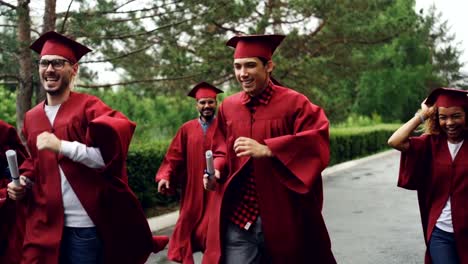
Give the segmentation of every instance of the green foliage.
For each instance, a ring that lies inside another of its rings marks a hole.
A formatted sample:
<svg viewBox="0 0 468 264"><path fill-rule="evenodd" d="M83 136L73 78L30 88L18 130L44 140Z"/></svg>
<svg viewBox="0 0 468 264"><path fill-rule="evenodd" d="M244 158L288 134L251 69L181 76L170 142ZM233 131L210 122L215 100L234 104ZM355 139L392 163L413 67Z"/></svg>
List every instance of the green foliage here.
<svg viewBox="0 0 468 264"><path fill-rule="evenodd" d="M333 128L330 131L330 148L331 156L330 165L354 159L372 154L388 148L387 140L400 125L401 124L382 124L380 125L365 127Z"/></svg>
<svg viewBox="0 0 468 264"><path fill-rule="evenodd" d="M354 113L353 113L347 117L345 121L337 124L333 124L331 127L336 128L340 128L361 127L369 127L382 124L382 120L381 116L376 113L373 113L370 117L368 116L358 115Z"/></svg>
<svg viewBox="0 0 468 264"><path fill-rule="evenodd" d="M4 87L0 85L0 119L12 125L16 125L16 97L14 92L12 92Z"/></svg>
<svg viewBox="0 0 468 264"><path fill-rule="evenodd" d="M173 204L178 200L178 196L166 196L162 195L157 192L157 185L155 182L155 175L159 167L166 152L166 150L170 142L168 141L156 141L151 143L141 144L132 144L127 157L127 164L129 179L129 184L141 203L143 208L149 213L153 214L158 212L149 211L151 208Z"/></svg>
<svg viewBox="0 0 468 264"><path fill-rule="evenodd" d="M453 44L453 35L449 33L446 22L440 22L440 16L433 7L425 16L421 15L418 19L414 21L413 26L399 37L392 40L369 51L366 57L372 67L364 70L357 81L356 86L357 94L352 111L362 115L368 115L375 112L380 114L385 122L390 122L396 120L408 120L420 106L420 104L432 89L443 86L452 86L461 81L460 69L462 65L459 61L461 51L456 44ZM438 43L445 43L440 47Z"/></svg>

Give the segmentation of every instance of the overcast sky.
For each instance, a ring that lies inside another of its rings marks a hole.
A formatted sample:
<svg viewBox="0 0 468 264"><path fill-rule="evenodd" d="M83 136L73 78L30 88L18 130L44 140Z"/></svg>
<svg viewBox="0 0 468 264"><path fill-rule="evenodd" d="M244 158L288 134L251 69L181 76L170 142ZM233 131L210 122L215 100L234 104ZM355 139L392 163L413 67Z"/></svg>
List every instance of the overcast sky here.
<svg viewBox="0 0 468 264"><path fill-rule="evenodd" d="M463 52L461 59L462 63L468 64L468 28L467 29L468 21L468 0L416 0L416 10L418 11L422 8L427 11L431 5L434 4L437 10L442 13L442 19L447 20L450 27L450 33L455 34L457 42L460 42L459 47ZM464 72L468 73L468 65L464 65L463 70Z"/></svg>

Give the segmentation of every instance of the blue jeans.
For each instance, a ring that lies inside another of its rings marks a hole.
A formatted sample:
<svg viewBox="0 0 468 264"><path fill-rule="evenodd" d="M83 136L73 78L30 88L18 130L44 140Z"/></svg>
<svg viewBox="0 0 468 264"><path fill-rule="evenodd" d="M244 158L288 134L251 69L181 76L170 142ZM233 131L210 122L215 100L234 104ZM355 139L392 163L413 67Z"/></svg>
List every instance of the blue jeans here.
<svg viewBox="0 0 468 264"><path fill-rule="evenodd" d="M244 230L230 221L228 219L228 222L225 234L224 247L224 264L248 264L269 263L265 250L265 245L260 216L258 217L254 225L253 224L249 230Z"/></svg>
<svg viewBox="0 0 468 264"><path fill-rule="evenodd" d="M434 227L429 244L429 250L433 264L458 264L460 263L456 249L454 234L449 232L444 231L436 227Z"/></svg>
<svg viewBox="0 0 468 264"><path fill-rule="evenodd" d="M97 237L97 231L95 227L83 228L64 227L62 238L60 254L60 264L95 264L102 263L102 244L101 240Z"/></svg>

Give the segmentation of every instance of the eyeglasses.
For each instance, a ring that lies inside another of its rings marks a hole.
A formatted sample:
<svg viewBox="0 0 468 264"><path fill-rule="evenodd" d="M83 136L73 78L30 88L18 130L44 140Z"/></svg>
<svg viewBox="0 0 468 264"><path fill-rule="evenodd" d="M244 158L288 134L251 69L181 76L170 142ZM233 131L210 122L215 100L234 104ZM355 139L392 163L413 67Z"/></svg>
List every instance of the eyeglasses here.
<svg viewBox="0 0 468 264"><path fill-rule="evenodd" d="M40 59L38 62L39 67L43 69L46 69L51 64L53 68L57 70L62 69L65 65L66 61L67 62L71 64L68 60L62 59L54 59L50 60L44 59Z"/></svg>

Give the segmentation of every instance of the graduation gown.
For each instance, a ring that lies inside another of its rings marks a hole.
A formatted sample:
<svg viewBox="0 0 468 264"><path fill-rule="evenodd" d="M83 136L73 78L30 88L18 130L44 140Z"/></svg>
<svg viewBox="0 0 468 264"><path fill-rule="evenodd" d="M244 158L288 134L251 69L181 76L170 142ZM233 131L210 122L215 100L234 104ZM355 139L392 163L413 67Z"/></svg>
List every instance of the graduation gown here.
<svg viewBox="0 0 468 264"><path fill-rule="evenodd" d="M323 200L321 172L329 163L329 146L328 121L322 109L309 101L305 96L290 89L270 83L273 93L267 105L260 104L254 113L250 113L247 107L242 104L241 93L227 97L220 106L218 117L218 128L215 134L216 155L215 167L229 176L217 187L214 208L211 212L208 234L207 248L203 258L203 264L222 263L222 236L227 213L226 209L230 199L237 190L234 183L248 162L252 164L252 173L255 179L261 218L267 253L272 259L273 263L314 263L327 264L336 262L331 251L331 242L321 213ZM269 158L261 158L237 157L233 149L233 143L240 136L252 138L269 147L275 157Z"/></svg>
<svg viewBox="0 0 468 264"><path fill-rule="evenodd" d="M468 196L468 137L465 133L464 141L454 160L452 160L447 143L447 139L445 135L425 135L410 138L410 146L409 150L401 153L400 169L399 173L398 186L407 189L417 191L420 211L425 241L427 247L436 223L450 195L451 201L452 220L457 250L461 263L468 264L468 212L467 208ZM430 254L426 251L425 264L431 264Z"/></svg>
<svg viewBox="0 0 468 264"><path fill-rule="evenodd" d="M214 123L209 126L205 135L201 126L198 118L184 123L174 137L168 149L165 157L156 175L156 181L163 179L170 180L170 188L181 188L180 214L169 243L168 255L168 259L186 264L194 263L193 256L193 252L205 250L205 244L208 225L208 214L213 193L209 191L205 191L203 187L203 173L206 166L205 154L206 150L211 149L211 144L215 128Z"/></svg>
<svg viewBox="0 0 468 264"><path fill-rule="evenodd" d="M31 191L28 206L22 263L42 263L52 264L58 262L64 220L59 165L63 169L68 181L88 214L96 226L98 234L103 242L103 251L104 263L144 263L151 252L163 248L167 240L163 241L158 245L153 243L153 238L144 213L138 200L127 184L126 157L135 125L119 112L112 110L95 96L71 92L69 98L61 105L52 126L44 112L44 101L26 113L23 129L31 155L22 165L22 174L32 179L35 183ZM100 149L105 165L103 169L93 169L75 162L64 156L47 150L38 151L36 145L36 137L45 130L53 133L60 139L80 142Z"/></svg>
<svg viewBox="0 0 468 264"><path fill-rule="evenodd" d="M5 152L10 149L16 151L18 164L20 165L28 155L26 150L18 136L15 128L7 123L0 120L0 263L9 264L15 264L20 263L24 229L24 203L21 201L14 201L8 198L7 190L7 186L10 181L10 175L6 158Z"/></svg>

